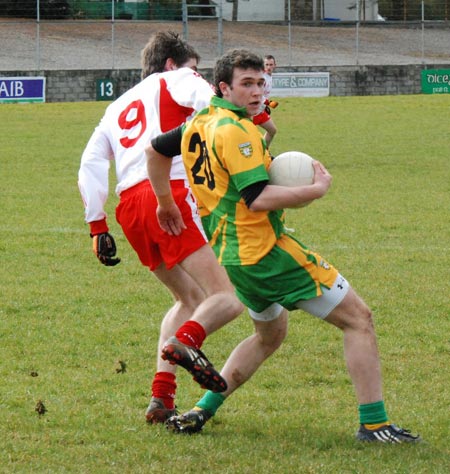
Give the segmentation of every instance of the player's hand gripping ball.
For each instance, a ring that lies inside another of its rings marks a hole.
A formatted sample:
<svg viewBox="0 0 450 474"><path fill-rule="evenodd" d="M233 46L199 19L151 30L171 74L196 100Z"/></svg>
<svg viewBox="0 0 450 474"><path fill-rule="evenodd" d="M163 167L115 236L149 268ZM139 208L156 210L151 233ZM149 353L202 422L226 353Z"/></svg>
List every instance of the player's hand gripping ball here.
<svg viewBox="0 0 450 474"><path fill-rule="evenodd" d="M269 175L269 184L291 187L310 185L313 184L314 178L313 158L306 154L298 151L288 151L276 156L273 160L268 171ZM311 201L298 205L298 207L303 207L309 204Z"/></svg>
<svg viewBox="0 0 450 474"><path fill-rule="evenodd" d="M93 240L92 242L94 255L95 254L100 262L106 266L114 266L121 262L121 258L114 258L116 254L116 245L113 237L108 233L102 233L97 235L92 236Z"/></svg>

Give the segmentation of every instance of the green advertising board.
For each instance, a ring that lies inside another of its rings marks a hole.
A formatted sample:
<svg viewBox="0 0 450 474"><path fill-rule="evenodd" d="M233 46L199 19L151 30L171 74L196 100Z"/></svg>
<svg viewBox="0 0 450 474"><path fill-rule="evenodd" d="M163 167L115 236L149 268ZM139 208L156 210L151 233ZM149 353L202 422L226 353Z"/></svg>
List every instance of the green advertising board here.
<svg viewBox="0 0 450 474"><path fill-rule="evenodd" d="M421 74L421 78L422 92L426 94L437 94L450 93L450 69L431 69L429 70L422 70Z"/></svg>

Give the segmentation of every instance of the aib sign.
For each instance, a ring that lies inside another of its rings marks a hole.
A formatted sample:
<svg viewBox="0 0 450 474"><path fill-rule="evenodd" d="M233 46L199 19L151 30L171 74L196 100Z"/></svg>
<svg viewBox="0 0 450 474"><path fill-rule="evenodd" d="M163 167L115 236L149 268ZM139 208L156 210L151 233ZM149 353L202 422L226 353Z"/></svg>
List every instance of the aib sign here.
<svg viewBox="0 0 450 474"><path fill-rule="evenodd" d="M45 77L0 77L0 103L11 102L45 102Z"/></svg>

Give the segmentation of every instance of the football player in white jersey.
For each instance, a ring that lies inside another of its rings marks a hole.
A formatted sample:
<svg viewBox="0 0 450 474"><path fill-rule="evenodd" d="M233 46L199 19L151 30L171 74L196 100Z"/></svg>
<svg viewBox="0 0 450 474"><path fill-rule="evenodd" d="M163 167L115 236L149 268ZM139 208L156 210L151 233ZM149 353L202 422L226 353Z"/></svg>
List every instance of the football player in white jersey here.
<svg viewBox="0 0 450 474"><path fill-rule="evenodd" d="M104 206L109 193L108 172L110 164L114 159L117 178L116 194L120 197L116 211L116 218L143 265L148 267L171 292L176 301L162 321L157 352L156 373L152 382L152 398L145 417L149 423L163 422L175 413L176 367L161 358L162 347L167 339L174 335L179 327L191 318L196 308L209 296L219 293L227 295L227 305L221 304L220 298L215 302L226 318L232 319L241 313L243 308L222 268L218 266L215 256L208 244L197 211L196 203L190 191L181 155L174 160L170 172L172 193L178 206L181 210L186 228L181 236L170 236L161 230L156 218L157 201L147 175L145 148L152 138L185 122L195 112L207 107L214 92L212 86L196 72L199 54L177 34L170 32L161 32L154 35L142 51L142 81L109 105L103 117L91 137L82 155L79 173L79 187L85 207L85 220L89 224L94 252L103 265L114 266L121 261L116 256L116 246L108 227ZM199 324L194 321L188 323L188 329L178 338L181 342L195 340L200 346L209 328L208 323ZM195 379L206 388L221 390L225 389L202 379L202 373L191 371ZM202 364L207 368L208 377L214 377L215 371L205 357Z"/></svg>
<svg viewBox="0 0 450 474"><path fill-rule="evenodd" d="M270 55L266 55L264 58L264 80L265 78L264 97L261 112L253 117L253 123L263 128L266 132L264 136L267 146L269 146L277 132L277 129L274 122L271 117L271 109L278 107L278 102L269 100L272 88L272 74L276 66L276 62L274 56Z"/></svg>

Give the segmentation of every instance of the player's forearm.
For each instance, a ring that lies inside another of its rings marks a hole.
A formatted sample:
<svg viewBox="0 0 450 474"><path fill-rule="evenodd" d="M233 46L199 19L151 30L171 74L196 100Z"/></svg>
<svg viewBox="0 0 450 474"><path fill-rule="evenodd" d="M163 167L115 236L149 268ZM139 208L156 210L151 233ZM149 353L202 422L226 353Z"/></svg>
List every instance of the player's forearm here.
<svg viewBox="0 0 450 474"><path fill-rule="evenodd" d="M93 166L91 162L82 161L78 175L78 186L85 208L85 216L87 222L96 221L105 218L106 214L104 210L104 205L108 195L109 179L108 181L109 160L102 160Z"/></svg>
<svg viewBox="0 0 450 474"><path fill-rule="evenodd" d="M293 207L297 207L300 205L322 197L326 193L326 189L322 186L318 184L296 187L290 187L271 185L267 185L257 198L253 202L250 207L250 210L255 211L269 211Z"/></svg>
<svg viewBox="0 0 450 474"><path fill-rule="evenodd" d="M162 200L166 200L170 196L171 198L170 173L172 163L172 159L161 154L156 151L151 144L146 147L147 165L147 169L149 178L155 194L157 196L159 203Z"/></svg>

